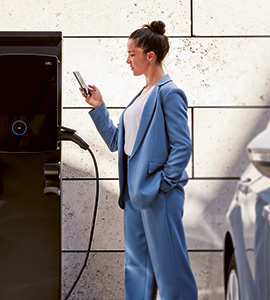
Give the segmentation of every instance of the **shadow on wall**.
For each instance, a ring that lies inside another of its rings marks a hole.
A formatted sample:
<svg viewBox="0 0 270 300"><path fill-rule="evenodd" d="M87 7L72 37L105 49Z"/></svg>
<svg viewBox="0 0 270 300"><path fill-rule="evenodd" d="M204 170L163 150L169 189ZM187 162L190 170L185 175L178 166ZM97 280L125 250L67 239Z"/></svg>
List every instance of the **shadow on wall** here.
<svg viewBox="0 0 270 300"><path fill-rule="evenodd" d="M122 210L119 209L117 204L118 196L118 180L100 180L100 196L93 243L91 249L92 250L85 269L79 282L70 299L76 300L95 299L124 299L123 268L124 254L122 250L124 249L124 242L122 224ZM89 168L90 173L85 170L81 172L81 179L63 180L63 214L62 247L63 251L62 258L62 295L64 296L72 285L82 266L84 261L88 244L96 190L96 184L91 175L92 168ZM77 169L72 171L77 173ZM85 158L89 158L86 154Z"/></svg>
<svg viewBox="0 0 270 300"><path fill-rule="evenodd" d="M194 162L194 178L192 178L186 188L187 192L185 212L184 220L189 248L196 249L223 249L224 224L227 210L234 196L237 180L247 168L249 161L246 149L249 142L259 133L265 129L269 121L270 113L270 109L256 108L228 109L230 108L218 109L207 110L207 115L209 119L198 118L198 120L203 120L203 124L199 122L196 124L196 116L199 117L205 110L199 108L199 114L195 114L195 121Z"/></svg>

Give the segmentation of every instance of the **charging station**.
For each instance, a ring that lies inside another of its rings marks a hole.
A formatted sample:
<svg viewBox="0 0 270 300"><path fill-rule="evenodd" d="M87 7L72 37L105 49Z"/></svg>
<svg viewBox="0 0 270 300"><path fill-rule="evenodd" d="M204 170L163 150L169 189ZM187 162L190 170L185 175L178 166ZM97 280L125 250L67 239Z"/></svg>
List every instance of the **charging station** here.
<svg viewBox="0 0 270 300"><path fill-rule="evenodd" d="M58 131L61 121L62 32L0 32L0 179L0 300L59 300L61 296L61 182L60 178L61 144L58 140Z"/></svg>

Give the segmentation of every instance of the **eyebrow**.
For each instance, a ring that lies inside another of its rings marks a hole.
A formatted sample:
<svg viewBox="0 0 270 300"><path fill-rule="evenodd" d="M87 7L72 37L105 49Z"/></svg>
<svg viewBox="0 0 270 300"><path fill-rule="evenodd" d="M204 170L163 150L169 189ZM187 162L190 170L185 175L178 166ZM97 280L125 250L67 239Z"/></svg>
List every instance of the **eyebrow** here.
<svg viewBox="0 0 270 300"><path fill-rule="evenodd" d="M127 52L129 53L134 52L136 51L131 51L133 50L129 51Z"/></svg>

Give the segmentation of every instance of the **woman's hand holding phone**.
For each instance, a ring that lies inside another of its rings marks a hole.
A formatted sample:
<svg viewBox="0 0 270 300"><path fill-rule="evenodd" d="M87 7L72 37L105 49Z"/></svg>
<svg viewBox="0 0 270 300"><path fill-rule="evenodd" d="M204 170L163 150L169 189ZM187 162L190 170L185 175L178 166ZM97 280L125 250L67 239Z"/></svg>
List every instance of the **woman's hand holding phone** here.
<svg viewBox="0 0 270 300"><path fill-rule="evenodd" d="M88 89L90 93L87 95L86 96L82 88L80 88L82 95L85 99L86 103L87 103L95 108L99 107L102 103L103 105L103 99L100 90L94 85L88 85Z"/></svg>

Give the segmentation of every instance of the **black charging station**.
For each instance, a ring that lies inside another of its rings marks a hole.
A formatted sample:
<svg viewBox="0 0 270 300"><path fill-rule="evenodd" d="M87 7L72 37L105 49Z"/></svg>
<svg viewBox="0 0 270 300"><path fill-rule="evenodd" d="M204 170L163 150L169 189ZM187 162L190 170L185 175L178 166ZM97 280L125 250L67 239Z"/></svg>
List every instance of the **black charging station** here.
<svg viewBox="0 0 270 300"><path fill-rule="evenodd" d="M58 129L61 124L61 118L62 36L61 32L0 32L0 300L59 300L61 296L61 182L60 178L61 144L58 140Z"/></svg>

